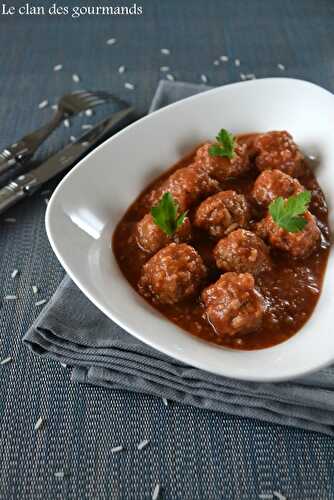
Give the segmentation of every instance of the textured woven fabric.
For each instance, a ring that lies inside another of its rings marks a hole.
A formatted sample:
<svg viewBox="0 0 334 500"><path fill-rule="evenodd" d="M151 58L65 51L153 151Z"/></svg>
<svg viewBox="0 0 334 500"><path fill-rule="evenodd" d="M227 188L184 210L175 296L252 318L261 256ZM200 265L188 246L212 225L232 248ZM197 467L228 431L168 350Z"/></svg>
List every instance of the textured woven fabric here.
<svg viewBox="0 0 334 500"><path fill-rule="evenodd" d="M149 500L156 482L161 482L163 498L170 500L256 500L260 493L282 492L291 500L334 500L333 437L172 403L166 408L159 399L144 395L70 383L70 372L62 369L58 363L32 355L20 340L40 312L35 300L51 297L64 275L47 241L44 227L45 195L37 194L5 215L17 219L16 224L0 220L0 358L12 356L13 362L0 367L0 499L113 499ZM239 73L255 72L258 77L282 75L276 64L281 63L287 67L284 75L312 80L334 91L333 66L331 62L334 39L333 23L334 5L331 0L255 0L248 2L241 0L170 0L163 2L144 0L145 14L141 17L114 18L86 17L75 20L65 17L0 17L0 145L4 146L39 125L49 114L48 110L38 110L38 103L47 97L52 101L66 91L77 88L70 77L75 72L81 76L83 87L110 89L133 103L141 114L147 112L160 76L160 66L169 65L176 79L199 82L201 73L207 74L211 86L239 80ZM60 129L41 152L40 159L62 145L75 128ZM215 67L212 62L224 53L241 60L241 68L231 62ZM144 438L151 439L150 445L139 453L135 446ZM35 433L34 426L40 415L46 419L45 426ZM111 448L120 444L126 448L121 454L111 454ZM3 296L16 293L18 301L5 302ZM54 73L51 68L60 62L65 66L62 72ZM136 84L135 92L123 87L125 80ZM61 470L68 472L63 480L54 477L54 473ZM110 37L117 37L117 44L108 47L105 42ZM159 54L162 46L171 49L170 57ZM117 67L126 65L127 72L119 76ZM15 268L21 270L16 279L9 277ZM32 293L31 285L39 286L37 298ZM66 5L78 5L75 1L67 0ZM12 5L26 3L13 0Z"/></svg>
<svg viewBox="0 0 334 500"><path fill-rule="evenodd" d="M24 337L24 341L38 354L49 357L72 367L72 380L106 387L147 393L204 408L242 416L257 418L273 423L278 423L326 433L334 437L334 369L330 367L305 378L290 383L270 384L248 383L224 378L187 366L156 351L127 333L110 320L87 299L67 276L50 302ZM203 86L178 82L161 81L150 109L151 111L185 97L204 90Z"/></svg>

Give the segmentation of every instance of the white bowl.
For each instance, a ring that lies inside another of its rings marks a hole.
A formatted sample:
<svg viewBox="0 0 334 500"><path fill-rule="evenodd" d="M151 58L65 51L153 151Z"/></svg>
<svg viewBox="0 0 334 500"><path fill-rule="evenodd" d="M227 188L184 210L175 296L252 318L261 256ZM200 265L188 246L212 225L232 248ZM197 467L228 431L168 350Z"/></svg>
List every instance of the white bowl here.
<svg viewBox="0 0 334 500"><path fill-rule="evenodd" d="M310 82L281 78L271 78L227 85L173 104L138 121L111 138L85 158L65 177L56 190L48 206L46 217L47 232L53 249L66 271L86 296L104 313L127 331L154 348L183 362L210 372L238 379L258 381L276 381L294 378L321 368L334 361L333 313L334 309L333 285L334 281L333 252L331 252L320 299L312 316L301 330L287 341L271 348L254 351L229 350L197 339L165 319L134 291L123 276L113 255L110 235L128 207L149 182L200 143L214 137L222 126L235 133L288 129L306 154L317 156L320 161L317 176L331 207L331 201L334 197L334 140L333 133L334 95ZM333 213L330 209L330 223L332 227Z"/></svg>

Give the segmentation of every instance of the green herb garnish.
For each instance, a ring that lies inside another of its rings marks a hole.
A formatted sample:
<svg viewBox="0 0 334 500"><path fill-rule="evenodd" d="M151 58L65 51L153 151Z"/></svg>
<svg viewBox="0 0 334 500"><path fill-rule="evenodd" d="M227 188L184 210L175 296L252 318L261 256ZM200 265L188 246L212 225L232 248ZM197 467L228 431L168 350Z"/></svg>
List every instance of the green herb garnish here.
<svg viewBox="0 0 334 500"><path fill-rule="evenodd" d="M158 204L151 209L151 214L153 218L154 223L162 229L168 236L172 236L183 223L186 217L187 211L178 216L179 205L173 197L170 192L166 192L161 199Z"/></svg>
<svg viewBox="0 0 334 500"><path fill-rule="evenodd" d="M311 191L305 191L297 195L292 196L285 200L281 197L276 198L269 206L269 212L275 223L288 232L295 233L303 230L308 223L302 215L307 211L311 198Z"/></svg>
<svg viewBox="0 0 334 500"><path fill-rule="evenodd" d="M235 147L235 140L234 136L225 129L221 129L219 133L216 138L217 144L212 145L209 149L209 155L214 156L226 157L230 159L234 157L235 153L234 149Z"/></svg>

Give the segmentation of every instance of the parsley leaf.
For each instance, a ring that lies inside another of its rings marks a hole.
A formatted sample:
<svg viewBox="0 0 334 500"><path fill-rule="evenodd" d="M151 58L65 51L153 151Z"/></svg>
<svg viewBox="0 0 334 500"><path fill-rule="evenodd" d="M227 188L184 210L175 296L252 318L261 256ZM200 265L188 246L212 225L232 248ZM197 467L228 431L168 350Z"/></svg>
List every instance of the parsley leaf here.
<svg viewBox="0 0 334 500"><path fill-rule="evenodd" d="M217 156L226 157L230 159L234 157L235 153L234 148L235 150L235 140L234 136L225 129L221 129L219 133L216 138L217 144L212 145L209 149L209 154L212 156Z"/></svg>
<svg viewBox="0 0 334 500"><path fill-rule="evenodd" d="M187 212L183 212L180 216L177 215L179 207L178 203L175 200L170 192L166 192L161 199L157 205L151 208L151 214L153 218L154 223L162 229L168 236L172 236L183 223L186 217Z"/></svg>
<svg viewBox="0 0 334 500"><path fill-rule="evenodd" d="M281 197L276 198L269 206L269 212L275 223L288 232L295 233L303 230L308 223L302 215L307 211L311 198L311 191L305 191L297 195L292 196L285 200Z"/></svg>

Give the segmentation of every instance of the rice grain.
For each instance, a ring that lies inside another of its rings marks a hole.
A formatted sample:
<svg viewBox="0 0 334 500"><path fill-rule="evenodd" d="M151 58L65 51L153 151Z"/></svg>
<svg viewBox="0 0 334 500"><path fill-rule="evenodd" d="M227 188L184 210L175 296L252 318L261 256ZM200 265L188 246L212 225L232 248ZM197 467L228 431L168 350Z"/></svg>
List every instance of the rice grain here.
<svg viewBox="0 0 334 500"><path fill-rule="evenodd" d="M48 100L43 100L43 101L39 103L38 107L39 109L43 109L47 107L49 103L48 104Z"/></svg>
<svg viewBox="0 0 334 500"><path fill-rule="evenodd" d="M123 451L123 446L121 445L116 447L115 447L111 449L111 453L117 453Z"/></svg>
<svg viewBox="0 0 334 500"><path fill-rule="evenodd" d="M34 429L36 431L40 429L44 423L44 419L41 417L40 416L36 423Z"/></svg>
<svg viewBox="0 0 334 500"><path fill-rule="evenodd" d="M145 439L139 443L137 447L138 450L142 450L144 448L148 445L150 441L146 439Z"/></svg>
<svg viewBox="0 0 334 500"><path fill-rule="evenodd" d="M11 362L12 361L12 357L10 356L0 361L0 365L5 365Z"/></svg>
<svg viewBox="0 0 334 500"><path fill-rule="evenodd" d="M106 44L112 46L110 45L114 45L117 41L116 38L111 38L107 40L106 43Z"/></svg>
<svg viewBox="0 0 334 500"><path fill-rule="evenodd" d="M157 500L159 496L160 490L160 485L161 484L157 483L154 489L152 496L152 500Z"/></svg>
<svg viewBox="0 0 334 500"><path fill-rule="evenodd" d="M45 304L47 301L46 299L42 299L42 300L36 302L35 305L37 307Z"/></svg>

